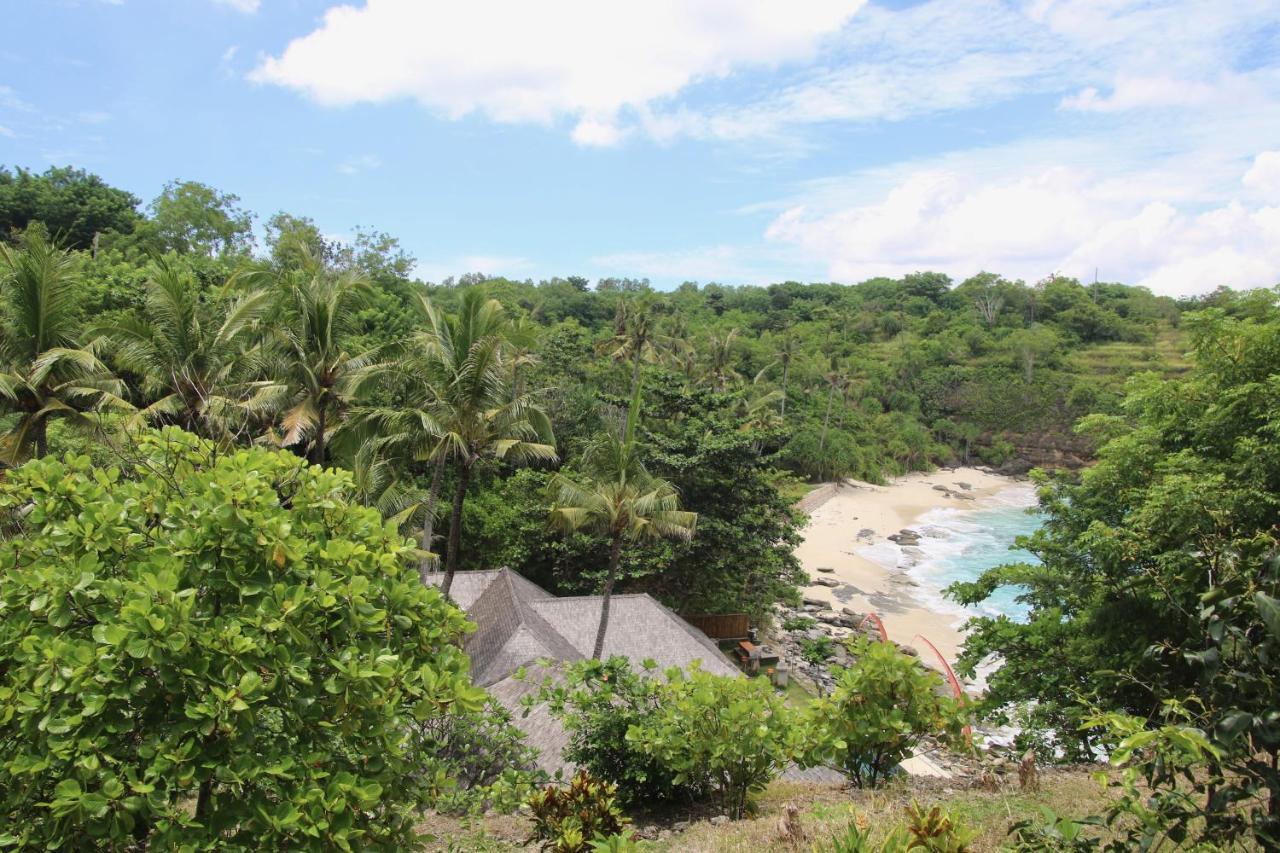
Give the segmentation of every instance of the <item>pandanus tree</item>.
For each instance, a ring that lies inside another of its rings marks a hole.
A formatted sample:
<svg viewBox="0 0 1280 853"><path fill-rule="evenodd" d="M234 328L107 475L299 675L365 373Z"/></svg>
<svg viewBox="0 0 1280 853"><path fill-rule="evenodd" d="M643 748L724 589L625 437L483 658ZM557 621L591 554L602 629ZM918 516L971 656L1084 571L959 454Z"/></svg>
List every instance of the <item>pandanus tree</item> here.
<svg viewBox="0 0 1280 853"><path fill-rule="evenodd" d="M448 594L458 565L462 514L466 497L477 464L486 459L499 459L515 464L557 460L550 420L529 394L513 394L512 374L505 353L508 320L501 305L478 288L469 288L463 293L456 315L443 311L423 295L417 302L426 326L407 343L403 358L393 367L370 374L399 374L406 400L395 408L371 409L360 412L360 421L376 425L383 452L435 463L422 537L423 554L430 553L434 513L446 464L452 460L456 476L449 523L442 591ZM423 557L419 570L425 580L431 564L430 557Z"/></svg>
<svg viewBox="0 0 1280 853"><path fill-rule="evenodd" d="M263 377L266 362L264 346L265 322L272 308L272 298L266 290L245 288L235 276L207 295L189 266L178 260L164 257L154 262L149 273L142 316L125 316L98 327L120 368L139 375L141 393L150 401L139 414L158 423L169 423L227 445L268 426L268 420L286 398L287 384Z"/></svg>
<svg viewBox="0 0 1280 853"><path fill-rule="evenodd" d="M360 371L371 363L376 353L351 354L344 345L369 284L366 279L355 271L335 272L309 251L302 252L298 266L278 276L278 293L282 301L282 319L273 332L279 344L270 373L289 385L289 399L281 422L284 446L306 446L308 459L315 464L325 463L327 438L349 405Z"/></svg>
<svg viewBox="0 0 1280 853"><path fill-rule="evenodd" d="M65 419L88 425L88 410L106 408L129 409L121 396L124 388L95 354L78 346L77 333L82 327L77 304L78 279L74 257L52 245L42 233L29 230L17 248L0 244L0 410L18 417L0 439L0 462L14 466L30 456L42 457L48 450L47 426L53 419Z"/></svg>
<svg viewBox="0 0 1280 853"><path fill-rule="evenodd" d="M679 497L671 484L650 474L644 466L635 433L639 407L639 388L632 399L623 436L607 431L598 436L582 456L580 478L561 473L553 476L550 486L553 497L551 524L566 532L582 530L605 538L609 543L609 556L602 594L601 613L593 650L593 658L601 659L607 633L612 593L616 582L624 543L653 537L687 539L694 534L697 514L680 509Z"/></svg>

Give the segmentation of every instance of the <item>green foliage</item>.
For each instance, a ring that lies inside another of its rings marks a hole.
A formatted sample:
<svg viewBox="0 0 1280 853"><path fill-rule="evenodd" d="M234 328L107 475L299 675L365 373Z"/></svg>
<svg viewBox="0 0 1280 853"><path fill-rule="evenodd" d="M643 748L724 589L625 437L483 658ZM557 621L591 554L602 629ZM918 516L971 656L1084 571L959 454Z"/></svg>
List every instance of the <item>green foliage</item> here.
<svg viewBox="0 0 1280 853"><path fill-rule="evenodd" d="M490 696L478 711L464 711L431 717L414 726L419 753L430 758L428 768L438 792L434 805L436 811L466 814L479 814L491 809L505 813L513 811L526 800L536 787L546 783L546 775L536 767L537 751L526 743L522 732L513 725L510 712Z"/></svg>
<svg viewBox="0 0 1280 853"><path fill-rule="evenodd" d="M802 638L799 642L800 653L802 658L809 663L817 665L825 663L834 655L834 644L831 637L824 634L810 638Z"/></svg>
<svg viewBox="0 0 1280 853"><path fill-rule="evenodd" d="M375 511L350 503L350 476L307 466L293 455L257 449L222 454L190 435L173 429L144 435L109 469L93 468L85 457L48 458L12 471L0 484L0 510L12 535L0 543L0 811L11 842L21 847L200 849L324 848L403 849L414 837L414 810L431 801L434 777L412 735L414 723L481 706L483 693L471 686L459 641L469 627L463 615L407 568L408 545Z"/></svg>
<svg viewBox="0 0 1280 853"><path fill-rule="evenodd" d="M1165 381L1149 374L1131 381L1122 416L1091 416L1079 427L1100 437L1099 463L1076 478L1041 479L1041 502L1049 520L1026 544L1043 560L1043 566L1003 566L954 589L961 601L978 602L1000 585L1020 585L1031 612L1028 622L975 619L961 663L969 670L991 653L1005 661L989 680L991 705L1031 701L1042 730L1058 732L1057 748L1069 756L1091 756L1101 733L1091 722L1102 712L1140 719L1151 725L1124 735L1132 743L1156 737L1148 747L1161 760L1138 763L1152 790L1158 830L1172 835L1203 826L1202 835L1187 839L1226 842L1247 836L1264 845L1280 843L1280 777L1275 769L1280 737L1275 697L1280 690L1280 635L1275 601L1280 598L1280 548L1275 521L1280 515L1280 314L1275 291L1254 296L1245 315L1213 307L1184 321L1194 344L1195 368L1183 378ZM1173 772L1190 762L1199 766L1194 772Z"/></svg>
<svg viewBox="0 0 1280 853"><path fill-rule="evenodd" d="M905 853L912 850L928 851L928 853L967 853L976 834L962 825L951 815L938 806L926 809L915 802L905 808L907 819L905 824L892 827L877 841L863 819L856 819L848 825L844 835L833 838L830 845L815 844L813 853Z"/></svg>
<svg viewBox="0 0 1280 853"><path fill-rule="evenodd" d="M86 412L95 409L128 409L121 397L123 388L94 353L81 347L80 279L74 257L52 245L39 230L31 230L16 248L0 243L0 413L12 415L0 439L0 461L13 466L31 456L43 456L48 450L47 431L52 420L67 420L86 428L95 424Z"/></svg>
<svg viewBox="0 0 1280 853"><path fill-rule="evenodd" d="M792 713L766 679L714 676L695 667L686 674L675 668L667 671L656 709L628 730L627 740L674 774L673 783L710 791L732 820L742 818L751 807L753 797L789 764L796 750L798 730L793 724Z"/></svg>
<svg viewBox="0 0 1280 853"><path fill-rule="evenodd" d="M633 806L693 799L703 794L694 780L675 781L676 773L627 737L627 732L654 714L663 700L662 683L655 675L651 661L644 662L641 672L634 671L626 658L614 656L604 661L591 660L578 662L564 670L559 678L546 680L540 687L536 701L545 702L553 715L560 719L570 737L563 754L565 760L588 771L594 778L606 780L615 785L622 804ZM536 700L530 693L525 706L531 708Z"/></svg>
<svg viewBox="0 0 1280 853"><path fill-rule="evenodd" d="M805 616L792 616L782 622L780 627L785 631L801 631L812 627L817 624L817 621L811 617Z"/></svg>
<svg viewBox="0 0 1280 853"><path fill-rule="evenodd" d="M32 223L39 222L58 243L75 249L86 249L94 245L96 235L110 231L125 233L131 232L139 220L137 209L139 200L130 193L109 186L99 177L84 170L68 167L52 167L38 175L20 168L12 172L0 166L0 241L11 239L14 233L27 229Z"/></svg>
<svg viewBox="0 0 1280 853"><path fill-rule="evenodd" d="M943 694L942 678L889 644L859 638L850 647L856 663L840 672L832 694L815 700L807 710L805 721L805 750L800 762L807 766L828 766L843 772L859 787L874 787L883 782L925 737L956 740L963 725L963 715L957 701Z"/></svg>
<svg viewBox="0 0 1280 853"><path fill-rule="evenodd" d="M1041 820L1026 819L1012 823L1009 832L1011 842L1009 846L1020 853L1086 853L1101 848L1101 842L1096 835L1090 834L1089 829L1102 823L1100 819L1093 818L1076 821L1061 816L1047 806L1041 806Z"/></svg>
<svg viewBox="0 0 1280 853"><path fill-rule="evenodd" d="M592 778L586 771L579 771L566 786L551 785L533 794L528 800L533 826L534 838L542 842L541 848L552 853L583 853L595 849L621 849L607 839L620 835L629 821L622 813L616 802L616 790L613 784ZM595 842L605 842L605 848L598 848Z"/></svg>
<svg viewBox="0 0 1280 853"><path fill-rule="evenodd" d="M239 197L196 182L175 182L166 185L161 193L150 205L152 216L146 227L153 232L162 251L175 251L180 253L221 254L248 250L252 244L252 215L238 207Z"/></svg>

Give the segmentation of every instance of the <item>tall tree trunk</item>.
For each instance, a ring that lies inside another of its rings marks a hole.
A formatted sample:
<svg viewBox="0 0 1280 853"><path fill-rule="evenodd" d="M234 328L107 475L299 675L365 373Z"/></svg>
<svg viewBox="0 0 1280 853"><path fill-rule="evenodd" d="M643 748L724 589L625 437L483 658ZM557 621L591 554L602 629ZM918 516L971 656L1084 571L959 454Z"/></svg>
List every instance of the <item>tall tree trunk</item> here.
<svg viewBox="0 0 1280 853"><path fill-rule="evenodd" d="M326 446L327 408L323 404L318 407L318 414L316 435L313 447L313 456L312 463L316 465L323 466L325 460Z"/></svg>
<svg viewBox="0 0 1280 853"><path fill-rule="evenodd" d="M463 507L472 472L473 458L461 457L459 463L459 475L453 500L448 539L445 576L441 589L445 596L448 597L454 576L457 568L461 525Z"/></svg>
<svg viewBox="0 0 1280 853"><path fill-rule="evenodd" d="M33 440L35 451L34 455L37 459L42 458L47 455L48 451L47 426L47 419L43 417L37 417L32 429Z"/></svg>
<svg viewBox="0 0 1280 853"><path fill-rule="evenodd" d="M640 377L641 357L639 349L636 350L633 361L633 369L630 393L634 399L639 383Z"/></svg>
<svg viewBox="0 0 1280 853"><path fill-rule="evenodd" d="M420 549L425 552L430 552L434 531L435 512L441 486L446 457L442 452L436 459L427 503L423 529L420 541ZM423 583L427 584L433 560L425 555L420 559L419 568L420 577Z"/></svg>
<svg viewBox="0 0 1280 853"><path fill-rule="evenodd" d="M784 423L786 414L788 381L789 375L789 367L790 359L786 358L783 363L782 385L781 390L782 394L780 415Z"/></svg>
<svg viewBox="0 0 1280 853"><path fill-rule="evenodd" d="M612 591L615 583L620 559L622 537L620 533L615 533L612 538L607 577L602 593L601 614L593 652L593 659L597 660L601 659L603 651L608 624Z"/></svg>
<svg viewBox="0 0 1280 853"><path fill-rule="evenodd" d="M825 441L829 425L835 388L834 382L832 383L829 390L826 412L824 417L823 428L820 438L820 442L818 452L821 453L825 446Z"/></svg>

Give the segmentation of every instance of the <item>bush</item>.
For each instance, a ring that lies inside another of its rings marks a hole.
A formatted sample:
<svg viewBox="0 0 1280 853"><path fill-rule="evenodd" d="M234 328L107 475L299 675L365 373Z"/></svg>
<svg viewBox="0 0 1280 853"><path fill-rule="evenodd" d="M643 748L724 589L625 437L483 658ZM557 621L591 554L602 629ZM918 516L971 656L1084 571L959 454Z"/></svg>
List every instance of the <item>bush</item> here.
<svg viewBox="0 0 1280 853"><path fill-rule="evenodd" d="M703 793L692 782L676 783L676 774L627 738L627 731L653 714L660 704L662 682L653 675L653 661L642 663L643 672L634 672L626 657L613 657L605 661L581 661L565 670L562 680L544 682L536 700L546 702L552 714L561 720L571 737L562 755L566 760L590 772L593 777L615 783L621 802L629 805L697 798ZM531 695L526 703L531 706L535 700Z"/></svg>
<svg viewBox="0 0 1280 853"><path fill-rule="evenodd" d="M799 641L800 656L810 664L819 665L824 663L834 655L834 646L831 637L826 635L821 635L814 638L804 638Z"/></svg>
<svg viewBox="0 0 1280 853"><path fill-rule="evenodd" d="M423 588L410 564L411 547L372 510L349 503L350 475L311 467L291 454L257 449L215 455L210 445L176 429L145 434L118 468L93 468L86 456L34 461L0 480L0 515L14 535L0 543L0 814L5 844L25 848L270 849L325 848L402 849L414 839L414 809L430 801L430 786L422 774L410 723L440 716L446 709L477 710L484 694L470 685L460 639L470 625L435 589Z"/></svg>
<svg viewBox="0 0 1280 853"><path fill-rule="evenodd" d="M423 755L434 759L428 766L432 785L439 792L435 804L436 810L453 813L476 814L491 809L512 813L537 787L548 782L546 774L537 767L537 751L526 743L523 733L512 724L510 712L490 696L481 710L433 717L417 726L418 747Z"/></svg>
<svg viewBox="0 0 1280 853"><path fill-rule="evenodd" d="M616 787L611 783L594 779L585 771L580 770L567 786L552 785L533 794L528 801L534 826L534 838L542 841L542 849L562 853L583 853L593 848L596 841L605 841L621 834L628 821L622 814L616 802Z"/></svg>
<svg viewBox="0 0 1280 853"><path fill-rule="evenodd" d="M796 744L797 733L788 708L766 679L714 676L694 667L687 675L675 668L667 671L667 683L662 685L660 699L652 713L629 729L626 738L674 774L674 782L713 792L731 818L739 819L750 809L750 797L760 790L790 763Z"/></svg>
<svg viewBox="0 0 1280 853"><path fill-rule="evenodd" d="M848 825L844 834L833 838L830 846L815 845L814 853L902 853L913 850L929 851L929 853L966 853L975 834L963 826L948 813L937 806L927 810L915 803L905 809L908 819L905 826L894 826L880 841L875 841L865 818L859 817Z"/></svg>
<svg viewBox="0 0 1280 853"><path fill-rule="evenodd" d="M890 644L860 639L849 646L857 661L840 673L831 695L814 700L807 710L802 764L829 766L846 774L858 787L876 787L929 735L947 739L957 737L964 723L958 701L940 694L942 678Z"/></svg>

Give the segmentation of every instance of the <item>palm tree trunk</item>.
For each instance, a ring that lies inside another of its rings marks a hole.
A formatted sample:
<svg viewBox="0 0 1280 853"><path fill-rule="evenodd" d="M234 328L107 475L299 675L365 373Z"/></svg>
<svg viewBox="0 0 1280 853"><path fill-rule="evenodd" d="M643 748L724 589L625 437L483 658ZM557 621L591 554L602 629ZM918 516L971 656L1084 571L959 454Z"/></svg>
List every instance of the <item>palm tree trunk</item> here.
<svg viewBox="0 0 1280 853"><path fill-rule="evenodd" d="M633 363L633 369L630 392L633 399L639 384L640 376L640 366L641 357L638 349L634 356Z"/></svg>
<svg viewBox="0 0 1280 853"><path fill-rule="evenodd" d="M445 576L441 589L447 598L457 568L461 525L463 507L472 472L473 459L463 458L459 460L459 476L453 500L448 539Z"/></svg>
<svg viewBox="0 0 1280 853"><path fill-rule="evenodd" d="M32 428L33 441L35 450L34 456L38 459L47 455L48 451L47 426L47 420L42 417L37 417L36 421Z"/></svg>
<svg viewBox="0 0 1280 853"><path fill-rule="evenodd" d="M781 408L780 416L784 423L786 414L787 394L789 371L789 358L783 363Z"/></svg>
<svg viewBox="0 0 1280 853"><path fill-rule="evenodd" d="M612 591L615 583L620 559L622 537L620 533L615 533L612 538L607 577L602 593L601 615L593 652L593 659L599 660L602 656L608 624Z"/></svg>
<svg viewBox="0 0 1280 853"><path fill-rule="evenodd" d="M435 513L442 481L446 456L442 452L437 459L435 464L427 503L423 529L420 541L420 549L425 552L430 552L433 537ZM433 560L424 555L419 562L419 573L423 583L427 584Z"/></svg>
<svg viewBox="0 0 1280 853"><path fill-rule="evenodd" d="M820 442L818 452L821 453L825 445L825 441L829 425L835 388L834 382L832 383L829 390L826 411L823 424L823 429L820 438Z"/></svg>
<svg viewBox="0 0 1280 853"><path fill-rule="evenodd" d="M313 456L312 463L316 465L323 466L325 458L326 448L325 442L326 436L326 432L327 410L323 403L319 408L317 422L317 427L315 440L313 446Z"/></svg>

